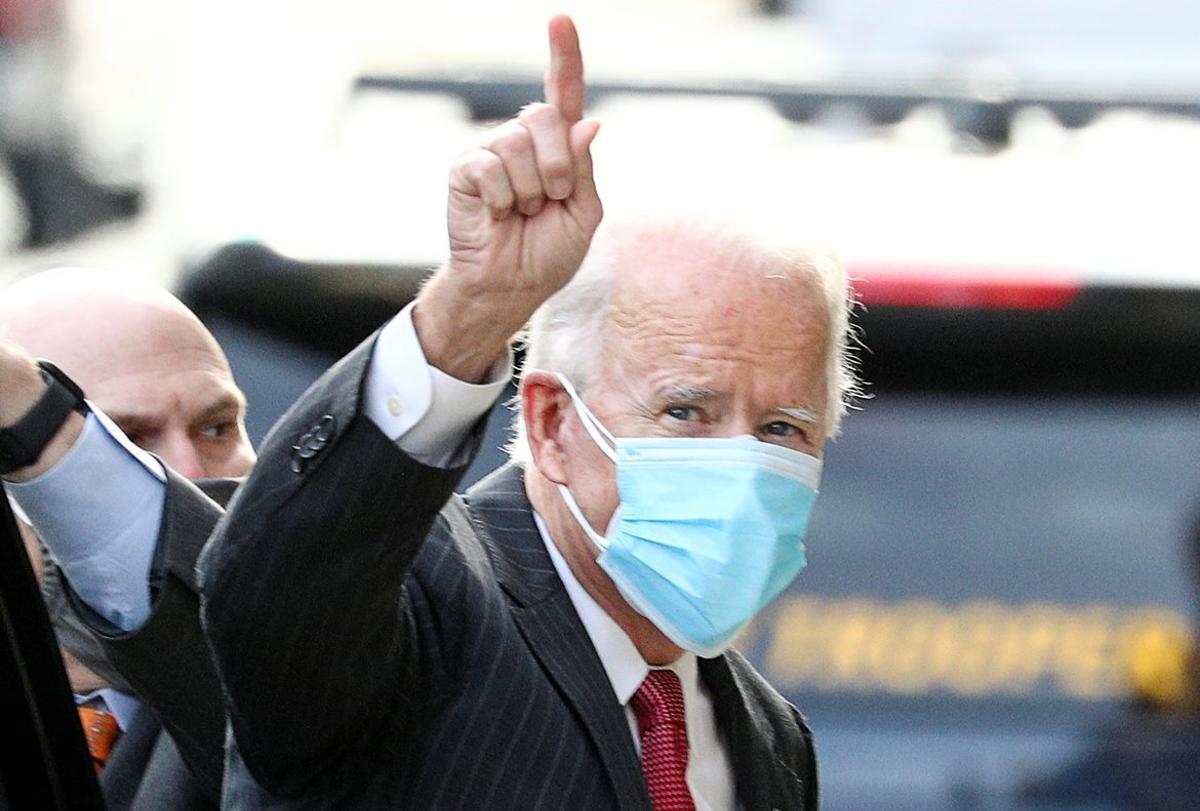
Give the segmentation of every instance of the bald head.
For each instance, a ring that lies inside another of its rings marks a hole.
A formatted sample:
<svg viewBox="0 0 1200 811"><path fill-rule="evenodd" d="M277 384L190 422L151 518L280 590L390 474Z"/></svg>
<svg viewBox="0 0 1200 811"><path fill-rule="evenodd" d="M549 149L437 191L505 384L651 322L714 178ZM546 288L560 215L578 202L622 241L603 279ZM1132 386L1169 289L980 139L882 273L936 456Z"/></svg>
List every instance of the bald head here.
<svg viewBox="0 0 1200 811"><path fill-rule="evenodd" d="M30 354L56 363L83 388L90 400L111 417L135 443L155 453L179 473L192 479L246 475L255 459L244 430L244 398L234 382L229 365L217 342L191 311L166 290L125 275L67 267L26 278L0 292L0 337L16 344Z"/></svg>

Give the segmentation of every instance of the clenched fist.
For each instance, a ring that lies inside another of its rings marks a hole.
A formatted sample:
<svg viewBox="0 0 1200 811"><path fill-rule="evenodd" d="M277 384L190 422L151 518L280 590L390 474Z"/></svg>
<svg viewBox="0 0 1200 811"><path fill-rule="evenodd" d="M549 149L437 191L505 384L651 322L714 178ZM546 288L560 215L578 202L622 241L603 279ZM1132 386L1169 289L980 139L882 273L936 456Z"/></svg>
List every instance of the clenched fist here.
<svg viewBox="0 0 1200 811"><path fill-rule="evenodd" d="M415 325L428 361L462 380L479 381L506 350L508 341L542 303L569 281L580 266L603 212L594 182L590 147L600 123L582 118L585 91L582 60L575 26L567 16L552 18L549 28L551 59L545 82L546 102L527 106L518 117L491 131L480 146L461 156L450 169L448 217L450 259L423 291L414 312Z"/></svg>

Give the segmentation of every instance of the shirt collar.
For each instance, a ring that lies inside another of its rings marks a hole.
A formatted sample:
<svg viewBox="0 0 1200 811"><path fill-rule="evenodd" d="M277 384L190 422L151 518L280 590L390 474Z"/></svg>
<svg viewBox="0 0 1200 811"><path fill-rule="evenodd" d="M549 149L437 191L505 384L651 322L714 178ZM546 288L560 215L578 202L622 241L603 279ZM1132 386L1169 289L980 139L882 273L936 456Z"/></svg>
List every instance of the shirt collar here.
<svg viewBox="0 0 1200 811"><path fill-rule="evenodd" d="M546 526L539 514L535 510L533 517L543 543L577 613L598 654L618 701L623 705L627 704L652 668L645 661L630 638L578 581L552 539ZM664 668L676 671L686 694L698 687L696 656L686 652L679 660Z"/></svg>
<svg viewBox="0 0 1200 811"><path fill-rule="evenodd" d="M139 700L135 697L112 688L102 688L83 695L75 695L75 702L77 706L84 706L90 703L101 702L113 716L122 732L126 731L141 705Z"/></svg>

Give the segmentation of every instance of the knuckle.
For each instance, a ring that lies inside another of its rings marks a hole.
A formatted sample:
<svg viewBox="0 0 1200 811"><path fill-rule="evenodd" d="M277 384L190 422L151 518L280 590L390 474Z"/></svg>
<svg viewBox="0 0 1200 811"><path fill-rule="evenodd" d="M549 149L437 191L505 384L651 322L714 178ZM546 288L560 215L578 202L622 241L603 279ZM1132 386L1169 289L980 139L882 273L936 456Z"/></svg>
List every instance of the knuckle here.
<svg viewBox="0 0 1200 811"><path fill-rule="evenodd" d="M525 208L536 204L540 204L544 195L543 191L534 179L532 182L522 182L513 184L513 193Z"/></svg>
<svg viewBox="0 0 1200 811"><path fill-rule="evenodd" d="M450 167L450 174L452 177L456 175L465 175L467 172L474 154L474 150L462 153L456 156L453 160Z"/></svg>
<svg viewBox="0 0 1200 811"><path fill-rule="evenodd" d="M509 126L507 125L495 131L487 143L487 150L503 156L513 156L525 154L532 152L532 143L529 133L522 127L518 125Z"/></svg>
<svg viewBox="0 0 1200 811"><path fill-rule="evenodd" d="M498 175L503 173L503 167L500 158L492 152L482 149L471 152L462 165L463 172L470 178L476 181L486 181L495 179Z"/></svg>
<svg viewBox="0 0 1200 811"><path fill-rule="evenodd" d="M524 125L539 128L553 126L561 117L557 108L545 103L531 103L522 109L518 116L518 120Z"/></svg>
<svg viewBox="0 0 1200 811"><path fill-rule="evenodd" d="M507 194L511 189L511 185L509 176L500 162L496 162L487 164L483 171L482 180L481 184L483 188Z"/></svg>
<svg viewBox="0 0 1200 811"><path fill-rule="evenodd" d="M484 195L482 200L487 207L494 213L505 213L512 209L514 203L514 199L510 191L500 189L496 189L489 193Z"/></svg>
<svg viewBox="0 0 1200 811"><path fill-rule="evenodd" d="M467 151L457 156L452 165L452 172L460 172L464 174L468 174L475 171L481 157L481 150L476 148Z"/></svg>
<svg viewBox="0 0 1200 811"><path fill-rule="evenodd" d="M541 163L541 171L545 178L559 178L568 177L573 176L574 168L569 158L556 156L552 156L544 159Z"/></svg>

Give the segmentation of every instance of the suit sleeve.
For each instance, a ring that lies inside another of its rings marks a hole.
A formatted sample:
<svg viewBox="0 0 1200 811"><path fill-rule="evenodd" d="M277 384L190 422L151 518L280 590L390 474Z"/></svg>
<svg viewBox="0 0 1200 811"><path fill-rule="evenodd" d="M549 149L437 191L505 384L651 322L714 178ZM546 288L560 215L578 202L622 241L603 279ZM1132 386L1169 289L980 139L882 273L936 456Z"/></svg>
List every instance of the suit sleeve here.
<svg viewBox="0 0 1200 811"><path fill-rule="evenodd" d="M403 584L408 570L439 511L451 495L465 468L429 468L406 455L362 411L361 392L372 349L369 340L333 367L285 415L268 436L254 472L235 497L200 560L203 622L226 692L227 709L241 759L264 788L284 796L298 792L323 772L364 750L393 719L398 703L421 699L403 694L407 674L414 672L414 622ZM467 441L475 447L479 431Z"/></svg>
<svg viewBox="0 0 1200 811"><path fill-rule="evenodd" d="M89 607L61 576L46 579L42 585L61 641L87 665L111 683L127 687L155 710L206 797L215 805L219 802L223 773L224 711L221 687L199 622L199 598L195 575L196 559L223 511L222 507L236 481L207 482L202 489L168 470L165 505L149 581L152 596L150 617L137 629L126 633Z"/></svg>

